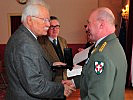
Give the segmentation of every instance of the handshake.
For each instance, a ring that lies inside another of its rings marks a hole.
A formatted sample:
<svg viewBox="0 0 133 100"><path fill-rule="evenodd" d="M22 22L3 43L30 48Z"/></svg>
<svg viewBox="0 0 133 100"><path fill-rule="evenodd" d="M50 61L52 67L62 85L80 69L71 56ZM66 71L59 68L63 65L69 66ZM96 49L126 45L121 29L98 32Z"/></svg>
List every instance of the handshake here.
<svg viewBox="0 0 133 100"><path fill-rule="evenodd" d="M73 91L76 91L76 88L74 83L70 80L62 80L62 84L64 85L64 94L67 98ZM54 61L53 66L66 66L66 64L61 62L55 62Z"/></svg>
<svg viewBox="0 0 133 100"><path fill-rule="evenodd" d="M73 91L77 91L76 90L75 84L71 81L73 80L62 80L62 84L64 85L64 94L66 97L70 96L70 95Z"/></svg>

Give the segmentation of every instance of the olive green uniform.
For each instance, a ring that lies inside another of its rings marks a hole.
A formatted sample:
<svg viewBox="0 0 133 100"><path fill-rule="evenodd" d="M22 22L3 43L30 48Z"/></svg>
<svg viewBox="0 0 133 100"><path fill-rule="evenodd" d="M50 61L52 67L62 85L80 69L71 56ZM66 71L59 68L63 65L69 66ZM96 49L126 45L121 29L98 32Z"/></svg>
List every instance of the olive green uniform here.
<svg viewBox="0 0 133 100"><path fill-rule="evenodd" d="M75 78L74 81L77 88L80 87L81 99L84 100L124 100L125 84L126 80L127 64L126 57L122 47L121 46L115 34L112 34L106 37L101 41L100 42L92 53L90 57L88 62L84 65L80 79L79 81L79 78Z"/></svg>

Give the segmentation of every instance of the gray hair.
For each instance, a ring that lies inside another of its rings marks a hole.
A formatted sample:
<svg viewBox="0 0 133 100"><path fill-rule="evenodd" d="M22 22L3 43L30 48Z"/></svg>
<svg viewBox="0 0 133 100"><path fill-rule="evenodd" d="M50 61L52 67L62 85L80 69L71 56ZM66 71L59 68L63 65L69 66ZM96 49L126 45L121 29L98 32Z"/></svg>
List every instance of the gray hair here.
<svg viewBox="0 0 133 100"><path fill-rule="evenodd" d="M111 10L105 7L101 7L103 8L99 8L97 11L97 14L96 19L99 20L107 20L111 25L115 25L115 19L114 15Z"/></svg>
<svg viewBox="0 0 133 100"><path fill-rule="evenodd" d="M48 5L45 5L47 4L43 1L45 0L29 0L26 5L22 13L21 22L25 22L26 21L26 17L29 16L38 16L39 14L39 10L38 5L44 6L47 10L48 9Z"/></svg>

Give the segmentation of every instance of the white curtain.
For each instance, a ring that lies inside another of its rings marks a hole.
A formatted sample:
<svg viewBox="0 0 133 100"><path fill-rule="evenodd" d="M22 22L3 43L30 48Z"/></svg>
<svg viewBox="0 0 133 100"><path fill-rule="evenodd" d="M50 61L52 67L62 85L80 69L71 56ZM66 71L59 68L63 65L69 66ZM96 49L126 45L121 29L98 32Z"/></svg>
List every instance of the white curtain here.
<svg viewBox="0 0 133 100"><path fill-rule="evenodd" d="M131 74L132 84L132 88L133 86L133 41L132 43L132 51L131 64Z"/></svg>

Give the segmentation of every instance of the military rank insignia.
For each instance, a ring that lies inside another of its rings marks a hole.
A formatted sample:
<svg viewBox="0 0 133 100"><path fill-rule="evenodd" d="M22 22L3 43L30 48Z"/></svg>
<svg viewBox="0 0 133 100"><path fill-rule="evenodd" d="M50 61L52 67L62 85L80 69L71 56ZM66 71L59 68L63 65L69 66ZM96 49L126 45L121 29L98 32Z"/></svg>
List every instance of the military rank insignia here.
<svg viewBox="0 0 133 100"><path fill-rule="evenodd" d="M102 52L105 47L107 44L107 42L104 42L101 47L100 46L99 52Z"/></svg>
<svg viewBox="0 0 133 100"><path fill-rule="evenodd" d="M96 74L99 75L103 72L104 68L104 63L101 61L97 61L93 64L95 64L94 67L95 65L94 71L95 69Z"/></svg>

